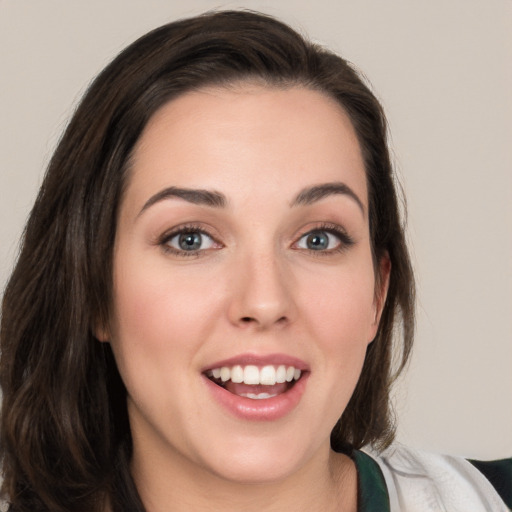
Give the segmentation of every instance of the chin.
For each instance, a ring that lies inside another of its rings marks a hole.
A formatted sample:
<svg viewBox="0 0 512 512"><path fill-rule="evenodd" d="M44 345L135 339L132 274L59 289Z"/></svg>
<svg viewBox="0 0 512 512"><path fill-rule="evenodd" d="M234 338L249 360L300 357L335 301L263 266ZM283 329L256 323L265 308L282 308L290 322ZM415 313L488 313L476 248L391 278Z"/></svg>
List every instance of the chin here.
<svg viewBox="0 0 512 512"><path fill-rule="evenodd" d="M311 454L305 449L306 443L289 435L277 437L273 439L239 439L234 447L232 443L224 448L219 447L209 454L208 461L204 460L205 466L222 479L241 484L262 484L276 482L284 479L294 473L304 466Z"/></svg>

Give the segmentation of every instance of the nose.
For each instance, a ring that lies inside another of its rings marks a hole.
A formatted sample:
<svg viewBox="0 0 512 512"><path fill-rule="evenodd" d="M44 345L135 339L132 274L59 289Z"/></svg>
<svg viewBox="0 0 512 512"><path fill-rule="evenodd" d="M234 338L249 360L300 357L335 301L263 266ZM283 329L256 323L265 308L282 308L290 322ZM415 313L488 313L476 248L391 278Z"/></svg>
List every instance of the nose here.
<svg viewBox="0 0 512 512"><path fill-rule="evenodd" d="M280 261L274 254L263 255L259 253L244 257L236 265L236 270L232 273L233 281L228 314L231 322L237 326L247 328L252 327L258 330L265 330L273 327L286 325L294 320L296 308L293 294L294 286L293 275L287 267L285 262Z"/></svg>

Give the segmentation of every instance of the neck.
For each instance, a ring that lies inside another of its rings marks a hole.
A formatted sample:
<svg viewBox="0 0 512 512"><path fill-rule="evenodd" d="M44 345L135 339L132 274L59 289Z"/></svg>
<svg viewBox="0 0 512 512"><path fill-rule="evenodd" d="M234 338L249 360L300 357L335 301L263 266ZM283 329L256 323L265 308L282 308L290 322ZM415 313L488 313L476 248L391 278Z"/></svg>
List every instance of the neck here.
<svg viewBox="0 0 512 512"><path fill-rule="evenodd" d="M153 457L138 457L136 453L132 462L132 474L147 512L217 511L230 512L274 512L286 510L317 512L355 512L357 508L357 474L354 463L349 457L326 449L295 472L278 480L259 482L244 482L229 480L195 464L184 458L178 462L175 458L172 464L157 464Z"/></svg>

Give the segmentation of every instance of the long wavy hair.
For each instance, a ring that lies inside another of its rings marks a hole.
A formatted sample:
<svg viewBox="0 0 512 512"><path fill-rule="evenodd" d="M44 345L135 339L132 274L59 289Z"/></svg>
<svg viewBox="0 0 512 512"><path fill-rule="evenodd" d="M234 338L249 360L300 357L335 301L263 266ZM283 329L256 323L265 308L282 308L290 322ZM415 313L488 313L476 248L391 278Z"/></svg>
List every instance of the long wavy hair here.
<svg viewBox="0 0 512 512"><path fill-rule="evenodd" d="M148 121L162 105L184 93L207 86L223 86L252 80L274 88L304 87L324 93L338 102L350 117L362 150L367 175L371 243L375 262L385 253L389 254L391 269L389 289L377 336L369 346L359 382L345 411L331 433L333 449L359 448L367 443L381 449L393 441L394 427L390 398L390 385L405 366L411 350L414 324L414 286L387 143L387 124L380 103L348 61L307 40L286 25L266 15L245 11L220 11L171 23L146 34L119 54L92 83L73 116L51 160L23 236L20 253L3 298L0 337L1 345L0 382L3 394L3 407L0 428L0 446L4 477L2 491L14 512L73 512L144 510L130 474L131 439L126 407L126 392L108 344L95 340L93 326L107 325L112 301L112 265L117 216L133 148Z"/></svg>

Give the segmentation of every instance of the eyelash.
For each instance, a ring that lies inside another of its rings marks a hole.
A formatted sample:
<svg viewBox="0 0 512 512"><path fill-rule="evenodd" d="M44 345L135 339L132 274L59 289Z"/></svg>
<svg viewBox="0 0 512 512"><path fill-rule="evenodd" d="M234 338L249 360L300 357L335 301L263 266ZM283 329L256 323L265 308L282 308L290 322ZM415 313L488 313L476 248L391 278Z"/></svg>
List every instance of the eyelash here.
<svg viewBox="0 0 512 512"><path fill-rule="evenodd" d="M157 245L161 246L164 251L176 256L193 257L200 257L203 253L210 249L201 249L188 251L180 250L170 246L169 242L178 235L198 233L211 239L213 243L219 245L222 249L222 245L211 234L199 225L193 224L189 224L180 226L162 234L157 241ZM339 245L332 249L322 250L306 249L302 249L315 256L326 256L342 252L351 247L355 242L351 236L341 227L335 224L327 223L323 223L301 234L293 245L297 245L304 238L316 232L322 233L323 232L333 235L339 239ZM300 247L295 250L301 250Z"/></svg>
<svg viewBox="0 0 512 512"><path fill-rule="evenodd" d="M302 234L294 244L294 245L298 244L301 240L315 232L326 233L333 235L339 239L339 245L332 249L323 250L303 249L315 256L327 256L340 253L346 250L355 244L354 240L340 225L329 223L321 223L321 224L313 228Z"/></svg>
<svg viewBox="0 0 512 512"><path fill-rule="evenodd" d="M201 249L193 251L186 251L177 249L169 245L169 242L175 237L179 235L192 234L198 233L211 239L214 244L221 245L214 237L203 228L201 226L193 224L187 224L173 229L170 231L166 232L158 239L157 243L165 252L176 256L193 257L200 257L202 253L209 249Z"/></svg>

